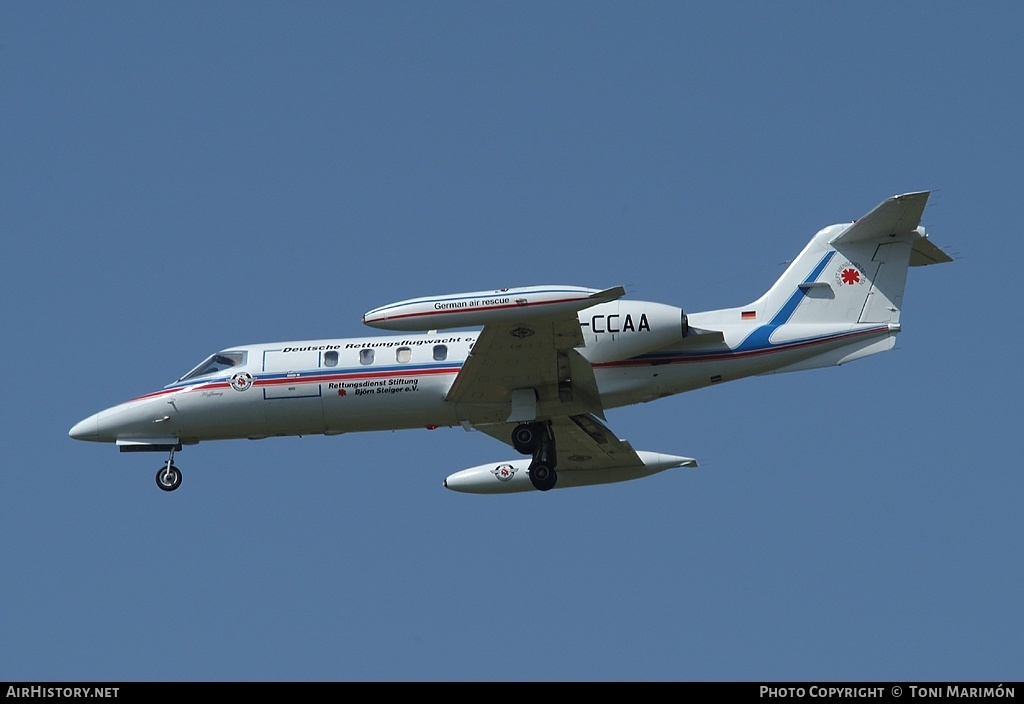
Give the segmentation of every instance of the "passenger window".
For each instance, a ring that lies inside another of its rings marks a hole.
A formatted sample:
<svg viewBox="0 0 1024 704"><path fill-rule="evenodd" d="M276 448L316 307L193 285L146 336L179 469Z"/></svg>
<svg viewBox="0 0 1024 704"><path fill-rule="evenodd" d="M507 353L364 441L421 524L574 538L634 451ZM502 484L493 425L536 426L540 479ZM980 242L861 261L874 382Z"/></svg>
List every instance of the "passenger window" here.
<svg viewBox="0 0 1024 704"><path fill-rule="evenodd" d="M433 349L433 359L436 361L444 361L447 357L447 345L435 345Z"/></svg>
<svg viewBox="0 0 1024 704"><path fill-rule="evenodd" d="M333 367L337 366L338 362L339 356L338 352L332 350L324 353L323 358L323 364L328 367Z"/></svg>
<svg viewBox="0 0 1024 704"><path fill-rule="evenodd" d="M364 365L368 365L373 363L374 359L374 350L371 348L365 348L360 351L359 358L360 364Z"/></svg>
<svg viewBox="0 0 1024 704"><path fill-rule="evenodd" d="M408 347L401 347L396 350L396 360L400 363L408 363L411 359L411 354L412 350Z"/></svg>

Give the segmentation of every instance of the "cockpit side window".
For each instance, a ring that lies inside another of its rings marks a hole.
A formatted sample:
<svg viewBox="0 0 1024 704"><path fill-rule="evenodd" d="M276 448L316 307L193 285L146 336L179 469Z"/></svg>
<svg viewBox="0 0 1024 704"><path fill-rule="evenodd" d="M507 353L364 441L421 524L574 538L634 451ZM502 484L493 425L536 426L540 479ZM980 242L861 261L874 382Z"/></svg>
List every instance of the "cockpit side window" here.
<svg viewBox="0 0 1024 704"><path fill-rule="evenodd" d="M209 357L185 375L178 380L183 381L204 376L225 370L232 367L245 364L246 358L246 352L242 351L238 352L222 352L214 354Z"/></svg>

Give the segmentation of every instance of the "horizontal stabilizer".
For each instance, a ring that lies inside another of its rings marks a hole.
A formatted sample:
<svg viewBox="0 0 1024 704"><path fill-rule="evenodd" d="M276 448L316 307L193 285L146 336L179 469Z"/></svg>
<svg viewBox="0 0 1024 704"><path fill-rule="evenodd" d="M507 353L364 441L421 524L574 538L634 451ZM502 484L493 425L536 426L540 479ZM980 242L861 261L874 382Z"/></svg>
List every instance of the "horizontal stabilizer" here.
<svg viewBox="0 0 1024 704"><path fill-rule="evenodd" d="M925 191L894 196L884 201L833 240L832 245L879 239L911 233L918 228L930 191Z"/></svg>
<svg viewBox="0 0 1024 704"><path fill-rule="evenodd" d="M911 266L924 266L934 264L952 262L952 258L930 241L924 233L923 228L919 228L920 237L916 238L912 247L909 264Z"/></svg>

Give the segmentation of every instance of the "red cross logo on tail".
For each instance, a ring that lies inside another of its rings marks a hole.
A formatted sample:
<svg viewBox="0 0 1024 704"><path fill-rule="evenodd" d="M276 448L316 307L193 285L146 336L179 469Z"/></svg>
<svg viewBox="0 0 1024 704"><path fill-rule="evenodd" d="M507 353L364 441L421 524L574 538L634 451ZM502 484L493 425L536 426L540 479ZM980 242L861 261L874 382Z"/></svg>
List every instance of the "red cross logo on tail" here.
<svg viewBox="0 0 1024 704"><path fill-rule="evenodd" d="M835 275L836 284L843 286L854 286L863 284L866 280L860 266L854 262L846 261L838 269Z"/></svg>

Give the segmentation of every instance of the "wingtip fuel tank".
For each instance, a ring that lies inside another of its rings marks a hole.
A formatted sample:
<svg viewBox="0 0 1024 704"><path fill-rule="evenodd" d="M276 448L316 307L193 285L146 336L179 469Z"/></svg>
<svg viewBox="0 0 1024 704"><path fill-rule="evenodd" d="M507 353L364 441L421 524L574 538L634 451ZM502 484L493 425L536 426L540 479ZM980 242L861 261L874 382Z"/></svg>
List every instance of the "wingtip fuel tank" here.
<svg viewBox="0 0 1024 704"><path fill-rule="evenodd" d="M531 460L527 458L486 464L463 470L448 476L442 486L456 492L478 494L505 494L532 491L536 490L530 480L528 470ZM697 467L696 459L654 452L637 451L643 466L604 468L600 469L560 470L555 488L563 488L621 482L648 476L676 467Z"/></svg>
<svg viewBox="0 0 1024 704"><path fill-rule="evenodd" d="M420 331L477 326L507 320L520 320L559 315L580 310L621 297L626 293L621 286L603 290L572 286L533 286L415 298L375 308L362 316L362 323L374 328L399 331Z"/></svg>

